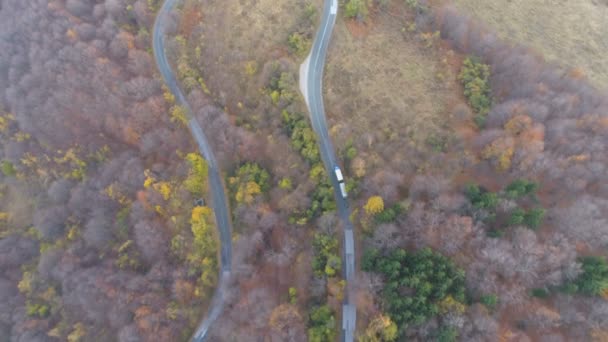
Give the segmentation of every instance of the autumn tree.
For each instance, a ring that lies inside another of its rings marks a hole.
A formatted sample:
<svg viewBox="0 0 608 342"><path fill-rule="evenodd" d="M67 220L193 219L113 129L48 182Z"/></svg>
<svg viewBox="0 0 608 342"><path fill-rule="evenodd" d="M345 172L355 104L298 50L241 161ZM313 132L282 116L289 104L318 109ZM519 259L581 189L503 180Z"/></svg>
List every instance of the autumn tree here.
<svg viewBox="0 0 608 342"><path fill-rule="evenodd" d="M367 215L372 216L381 213L384 209L384 202L381 196L373 196L368 199L368 200L364 207L364 209Z"/></svg>
<svg viewBox="0 0 608 342"><path fill-rule="evenodd" d="M386 342L395 341L398 336L398 329L396 324L391 320L389 316L383 315L381 314L376 317L372 319L365 331L364 335L359 338L359 341L364 342Z"/></svg>
<svg viewBox="0 0 608 342"><path fill-rule="evenodd" d="M190 153L186 155L186 159L189 163L190 167L189 173L187 178L184 182L184 185L188 191L192 194L197 197L201 197L206 192L207 188L208 166L206 162L200 154L194 153Z"/></svg>

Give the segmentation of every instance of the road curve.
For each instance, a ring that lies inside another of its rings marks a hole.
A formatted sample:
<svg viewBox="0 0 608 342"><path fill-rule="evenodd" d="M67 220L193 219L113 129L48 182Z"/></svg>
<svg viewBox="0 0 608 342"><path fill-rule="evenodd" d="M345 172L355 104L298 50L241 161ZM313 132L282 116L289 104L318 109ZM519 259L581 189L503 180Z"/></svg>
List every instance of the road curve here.
<svg viewBox="0 0 608 342"><path fill-rule="evenodd" d="M344 262L343 273L347 284L343 304L342 321L343 341L353 342L356 323L356 308L353 302L354 298L353 291L355 279L355 252L353 224L350 220L351 212L347 200L342 197L337 179L334 172L334 168L338 163L331 140L328 133L322 93L322 80L327 51L338 11L338 0L325 0L321 24L316 36L310 53L300 68L300 89L304 97L310 113L312 125L319 141L321 155L327 172L330 177L334 190L334 195L339 215L344 225L343 258Z"/></svg>
<svg viewBox="0 0 608 342"><path fill-rule="evenodd" d="M219 281L210 305L207 316L202 320L193 336L191 341L204 341L211 325L217 318L223 310L224 300L226 289L231 272L232 254L231 225L229 217L229 211L225 193L215 157L203 131L193 114L191 108L179 86L176 78L172 71L167 59L164 46L166 17L174 6L180 0L165 0L157 15L153 32L153 50L157 66L167 86L176 98L177 103L185 108L189 119L188 124L190 131L209 167L209 181L214 212L221 245Z"/></svg>

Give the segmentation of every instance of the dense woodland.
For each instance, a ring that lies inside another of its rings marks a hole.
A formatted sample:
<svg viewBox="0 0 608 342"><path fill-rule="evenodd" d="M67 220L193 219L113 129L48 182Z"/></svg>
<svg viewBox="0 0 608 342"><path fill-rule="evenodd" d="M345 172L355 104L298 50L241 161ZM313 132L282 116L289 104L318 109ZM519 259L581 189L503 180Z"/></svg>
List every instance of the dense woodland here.
<svg viewBox="0 0 608 342"><path fill-rule="evenodd" d="M348 121L331 133L346 173L359 252L357 283L358 341L496 341L604 341L608 335L608 96L588 83L581 71L549 64L532 51L500 41L491 30L454 9L421 0L377 1L347 0L338 25L372 25L386 13L397 13L415 42L450 61L445 82L452 82L455 98L444 118L454 130L430 137L422 147L402 143L399 132L349 136ZM0 341L186 341L204 315L217 282L219 245L207 187L207 166L187 132L185 112L163 85L151 53L151 28L161 0L1 0L0 13ZM167 46L169 58L198 120L208 136L220 164L232 214L234 261L225 310L211 329L212 340L333 341L341 334L341 305L345 284L341 277L341 224L335 213L333 195L297 84L298 66L311 44L322 3L297 0L286 31L266 31L272 44L266 51L263 41L243 42L226 34L234 27L223 21L234 1L226 1L226 10L210 0L186 0L171 14Z"/></svg>

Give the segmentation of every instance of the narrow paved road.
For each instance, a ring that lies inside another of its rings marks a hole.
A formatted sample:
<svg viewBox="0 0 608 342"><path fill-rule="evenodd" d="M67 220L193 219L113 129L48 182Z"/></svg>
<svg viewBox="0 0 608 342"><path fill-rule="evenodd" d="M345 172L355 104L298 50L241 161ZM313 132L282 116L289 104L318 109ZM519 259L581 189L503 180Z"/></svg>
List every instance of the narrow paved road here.
<svg viewBox="0 0 608 342"><path fill-rule="evenodd" d="M355 258L353 226L350 217L351 212L347 200L341 196L339 185L334 172L334 167L339 166L331 140L328 133L322 94L322 80L327 51L338 12L338 0L325 0L323 13L320 27L318 31L310 54L300 69L300 89L304 96L309 109L313 128L318 137L322 159L333 186L338 212L344 226L344 252L343 258L344 262L343 271L347 285L345 291L342 320L343 340L349 342L353 341L356 323L356 310L353 291L355 279Z"/></svg>
<svg viewBox="0 0 608 342"><path fill-rule="evenodd" d="M155 60L159 70L166 84L175 97L178 104L184 107L187 111L189 120L188 124L192 135L209 166L209 181L214 212L216 220L216 225L219 232L221 248L220 262L221 266L218 285L211 302L207 316L202 320L192 338L193 341L204 341L211 325L215 321L222 311L224 303L225 291L231 272L232 253L231 232L231 224L229 218L229 211L225 193L215 157L202 129L193 115L191 108L179 86L168 62L165 51L165 29L166 17L174 6L180 0L166 0L159 11L154 25L153 36L153 47Z"/></svg>

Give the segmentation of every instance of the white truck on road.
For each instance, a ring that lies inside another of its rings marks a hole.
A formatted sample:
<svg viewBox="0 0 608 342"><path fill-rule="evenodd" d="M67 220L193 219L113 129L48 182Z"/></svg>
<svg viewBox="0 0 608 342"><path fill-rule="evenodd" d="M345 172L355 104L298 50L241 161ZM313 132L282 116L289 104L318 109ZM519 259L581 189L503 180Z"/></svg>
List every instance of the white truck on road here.
<svg viewBox="0 0 608 342"><path fill-rule="evenodd" d="M348 198L347 197L347 194L343 176L339 166L335 166L334 169L335 175L339 184L341 194L344 199Z"/></svg>

